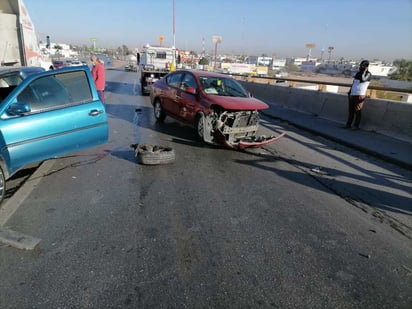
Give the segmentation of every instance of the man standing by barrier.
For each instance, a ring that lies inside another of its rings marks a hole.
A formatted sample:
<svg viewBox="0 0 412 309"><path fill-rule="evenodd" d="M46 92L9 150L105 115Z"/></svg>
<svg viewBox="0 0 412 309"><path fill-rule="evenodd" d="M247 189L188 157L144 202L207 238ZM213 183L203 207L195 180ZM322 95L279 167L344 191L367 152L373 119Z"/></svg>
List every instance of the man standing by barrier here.
<svg viewBox="0 0 412 309"><path fill-rule="evenodd" d="M346 123L345 128L351 128L353 120L355 117L354 128L355 130L359 129L361 118L361 113L366 96L366 92L370 82L371 78L371 74L368 70L369 64L369 60L363 60L360 64L359 70L356 74L353 81L352 85L348 93L348 118Z"/></svg>

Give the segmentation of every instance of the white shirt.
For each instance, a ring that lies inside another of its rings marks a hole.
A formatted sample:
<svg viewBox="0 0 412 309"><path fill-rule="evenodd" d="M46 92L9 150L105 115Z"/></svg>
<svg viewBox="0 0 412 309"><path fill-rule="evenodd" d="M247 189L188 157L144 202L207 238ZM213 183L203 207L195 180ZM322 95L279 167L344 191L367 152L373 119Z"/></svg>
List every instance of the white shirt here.
<svg viewBox="0 0 412 309"><path fill-rule="evenodd" d="M351 89L351 95L358 95L356 96L362 95L362 96L366 95L366 91L370 83L369 81L360 82L362 81L355 79L353 82Z"/></svg>

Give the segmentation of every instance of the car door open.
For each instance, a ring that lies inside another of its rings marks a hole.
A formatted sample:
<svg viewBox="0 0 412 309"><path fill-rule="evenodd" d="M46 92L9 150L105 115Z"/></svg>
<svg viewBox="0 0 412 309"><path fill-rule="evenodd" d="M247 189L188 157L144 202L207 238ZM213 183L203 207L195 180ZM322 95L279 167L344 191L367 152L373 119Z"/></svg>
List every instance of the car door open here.
<svg viewBox="0 0 412 309"><path fill-rule="evenodd" d="M23 81L6 101L2 103L0 124L1 132L1 155L7 166L8 174L12 174L23 166L28 164L102 144L108 141L108 126L105 108L99 99L90 72L87 68L77 68L49 71L30 77Z"/></svg>

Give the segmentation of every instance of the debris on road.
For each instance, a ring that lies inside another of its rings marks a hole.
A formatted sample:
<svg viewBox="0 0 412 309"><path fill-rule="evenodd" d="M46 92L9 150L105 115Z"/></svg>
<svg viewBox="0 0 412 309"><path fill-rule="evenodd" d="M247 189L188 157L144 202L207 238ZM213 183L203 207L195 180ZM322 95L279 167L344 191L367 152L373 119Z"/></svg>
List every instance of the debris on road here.
<svg viewBox="0 0 412 309"><path fill-rule="evenodd" d="M169 164L175 162L175 152L173 148L165 146L145 144L139 145L141 144L132 144L130 148L133 148L135 152L135 157L138 157L138 162L142 164L149 165Z"/></svg>
<svg viewBox="0 0 412 309"><path fill-rule="evenodd" d="M33 250L40 242L42 240L28 235L22 234L22 233L1 227L0 228L0 242L7 244L18 249Z"/></svg>

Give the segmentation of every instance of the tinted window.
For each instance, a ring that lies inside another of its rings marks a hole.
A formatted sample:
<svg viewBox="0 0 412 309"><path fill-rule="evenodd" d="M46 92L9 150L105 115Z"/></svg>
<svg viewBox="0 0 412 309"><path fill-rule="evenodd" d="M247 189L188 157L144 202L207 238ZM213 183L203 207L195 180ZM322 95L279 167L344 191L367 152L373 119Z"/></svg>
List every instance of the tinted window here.
<svg viewBox="0 0 412 309"><path fill-rule="evenodd" d="M166 59L166 52L157 52L156 54L156 58L159 59Z"/></svg>
<svg viewBox="0 0 412 309"><path fill-rule="evenodd" d="M91 101L92 97L87 77L85 71L74 72L62 73L40 78L35 80L18 95L17 100L24 103L30 104L31 110L33 112L39 111L52 108L56 108L68 105L81 103Z"/></svg>
<svg viewBox="0 0 412 309"><path fill-rule="evenodd" d="M8 74L10 75L0 77L0 102L2 102L14 89L15 88L21 83L22 79L17 71L16 73Z"/></svg>
<svg viewBox="0 0 412 309"><path fill-rule="evenodd" d="M198 88L196 83L195 79L192 74L186 73L184 76L182 83L182 89L186 89L187 87L191 87L196 89Z"/></svg>
<svg viewBox="0 0 412 309"><path fill-rule="evenodd" d="M64 86L68 93L70 99L70 103L82 103L92 101L92 96L89 83L85 71L77 71L68 73L55 75L57 80Z"/></svg>
<svg viewBox="0 0 412 309"><path fill-rule="evenodd" d="M167 79L167 83L168 85L173 87L180 88L181 83L183 75L183 73L177 73L169 75Z"/></svg>
<svg viewBox="0 0 412 309"><path fill-rule="evenodd" d="M21 77L19 72L15 72L7 75L0 78L0 87L5 87L16 86L20 84L22 82L23 78Z"/></svg>

